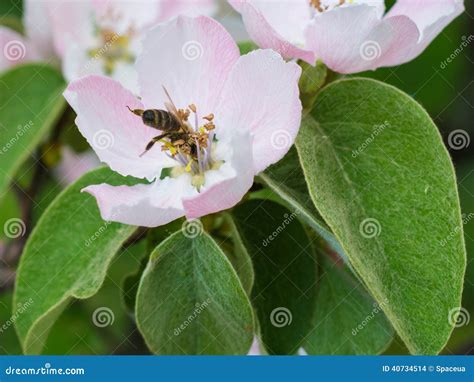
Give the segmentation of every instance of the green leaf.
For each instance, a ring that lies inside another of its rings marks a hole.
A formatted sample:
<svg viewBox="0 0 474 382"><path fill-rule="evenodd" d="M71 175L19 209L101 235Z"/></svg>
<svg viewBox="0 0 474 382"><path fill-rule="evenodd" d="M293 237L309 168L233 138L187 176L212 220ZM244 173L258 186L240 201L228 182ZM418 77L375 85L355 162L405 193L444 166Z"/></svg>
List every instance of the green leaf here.
<svg viewBox="0 0 474 382"><path fill-rule="evenodd" d="M8 15L9 16L0 16L0 28L5 27L10 29L21 34L23 34L23 25L20 19L16 16L12 16Z"/></svg>
<svg viewBox="0 0 474 382"><path fill-rule="evenodd" d="M62 95L65 85L64 81L60 73L48 66L36 64L27 64L13 69L4 73L0 78L0 196L2 195L21 165L29 156L33 154L36 147L45 137L52 128L65 107L65 101Z"/></svg>
<svg viewBox="0 0 474 382"><path fill-rule="evenodd" d="M248 296L250 296L254 282L255 277L251 258L244 244L231 214L226 214L225 217L230 229L232 245L232 250L227 251L221 247L238 275L242 285Z"/></svg>
<svg viewBox="0 0 474 382"><path fill-rule="evenodd" d="M317 94L320 89L325 83L328 72L327 67L319 60L314 66L300 60L299 65L303 68L302 73L299 82L300 96L304 110L313 104Z"/></svg>
<svg viewBox="0 0 474 382"><path fill-rule="evenodd" d="M304 344L305 351L313 355L366 355L379 354L387 348L393 337L393 330L385 316L382 310L384 304L379 304L374 301L364 288L351 274L348 270L327 259L321 259L322 267L319 279L318 293L312 329Z"/></svg>
<svg viewBox="0 0 474 382"><path fill-rule="evenodd" d="M0 3L0 19L3 19L5 17L16 17L21 18L23 11L23 2L20 0L2 0Z"/></svg>
<svg viewBox="0 0 474 382"><path fill-rule="evenodd" d="M143 240L126 251L128 253L132 252L139 261L138 268L137 266L133 267L134 271L130 273L128 273L122 281L121 294L123 304L128 313L135 315L135 308L136 298L141 277L149 260L149 256L151 252L149 245L150 241L147 237L147 240ZM148 231L148 238L152 231Z"/></svg>
<svg viewBox="0 0 474 382"><path fill-rule="evenodd" d="M15 332L13 325L12 314L12 299L13 297L11 291L7 290L2 290L2 293L0 293L0 335L1 340L0 349L0 356L7 355L21 355L21 347Z"/></svg>
<svg viewBox="0 0 474 382"><path fill-rule="evenodd" d="M225 255L211 237L203 233L193 238L187 237L181 232L177 232L159 245L152 254L148 265L142 277L138 292L136 306L136 317L138 326L149 348L156 354L245 354L250 347L253 336L253 318L251 306L236 274Z"/></svg>
<svg viewBox="0 0 474 382"><path fill-rule="evenodd" d="M0 227L4 227L0 232L0 241L8 238L6 234L9 231L5 229L10 219L18 219L21 215L21 207L15 194L12 189L11 191L4 194L3 197L0 197ZM0 286L3 284L0 282Z"/></svg>
<svg viewBox="0 0 474 382"><path fill-rule="evenodd" d="M463 307L472 311L474 310L474 170L474 160L469 160L457 166L456 169L458 176L458 182L462 211L462 218L464 227L467 255L467 267L466 271L463 295ZM471 321L474 323L474 316Z"/></svg>
<svg viewBox="0 0 474 382"><path fill-rule="evenodd" d="M451 310L460 306L465 259L461 217L453 167L436 127L423 109L407 95L390 86L369 79L351 79L335 82L322 90L309 116L305 119L297 139L297 147L312 199L323 217L341 243L351 263L379 304L388 301L382 308L411 352L417 354L435 354L441 350L451 334L453 323L448 317ZM442 240L450 237L444 246Z"/></svg>
<svg viewBox="0 0 474 382"><path fill-rule="evenodd" d="M316 298L317 262L312 244L303 227L297 219L295 214L284 207L271 201L251 200L236 207L233 211L233 215L244 244L253 261L255 272L254 287L252 291L252 302L258 317L261 334L261 341L268 354L292 354L297 351L311 328L311 318Z"/></svg>
<svg viewBox="0 0 474 382"><path fill-rule="evenodd" d="M51 325L72 297L83 299L90 297L95 294L103 283L109 264L126 239L134 233L136 227L102 221L95 200L92 196L80 192L82 188L92 184L108 183L113 185L136 184L135 179L121 177L107 168L100 168L85 175L61 193L46 210L29 238L21 258L17 276L14 306L19 306L31 299L32 303L18 316L15 325L25 353L32 354L40 352Z"/></svg>
<svg viewBox="0 0 474 382"><path fill-rule="evenodd" d="M238 45L240 52L241 55L244 55L251 52L252 51L258 49L258 46L252 41L242 41L238 43Z"/></svg>
<svg viewBox="0 0 474 382"><path fill-rule="evenodd" d="M310 197L304 174L302 169L300 163L296 149L292 147L284 158L275 164L271 166L264 172L259 175L259 178L271 189L287 203L289 208L294 210L298 215L302 219L314 229L322 238L326 240L335 251L344 258L345 258L342 248L337 240L315 207Z"/></svg>

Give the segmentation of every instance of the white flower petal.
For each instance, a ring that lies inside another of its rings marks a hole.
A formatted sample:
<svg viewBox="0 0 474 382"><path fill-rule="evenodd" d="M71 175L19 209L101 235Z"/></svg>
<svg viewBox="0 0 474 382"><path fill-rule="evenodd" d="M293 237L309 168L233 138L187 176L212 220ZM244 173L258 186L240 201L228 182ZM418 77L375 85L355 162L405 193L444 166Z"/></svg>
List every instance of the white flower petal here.
<svg viewBox="0 0 474 382"><path fill-rule="evenodd" d="M76 122L79 129L102 161L106 163L114 170L125 176L130 175L140 178L146 178L152 180L159 177L163 168L174 166L176 162L165 155L157 145L140 158L140 156L149 141L161 132L144 125L140 117L133 114L126 108L144 108L132 93L115 81L106 77L96 76L89 76L70 83L64 95L78 115Z"/></svg>

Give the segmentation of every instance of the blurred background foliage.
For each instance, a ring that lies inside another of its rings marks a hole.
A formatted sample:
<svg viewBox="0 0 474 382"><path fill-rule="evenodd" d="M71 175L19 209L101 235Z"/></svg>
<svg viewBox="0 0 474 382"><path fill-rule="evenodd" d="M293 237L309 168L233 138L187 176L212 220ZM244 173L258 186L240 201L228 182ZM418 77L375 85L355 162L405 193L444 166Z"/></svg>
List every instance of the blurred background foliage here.
<svg viewBox="0 0 474 382"><path fill-rule="evenodd" d="M380 69L363 75L394 85L410 95L426 108L438 127L447 145L447 138L450 132L459 129L466 131L470 137L474 137L474 41L474 2L465 0L466 12L445 29L421 56L409 63L398 67ZM138 244L126 249L115 258L104 285L98 294L88 300L72 301L53 327L44 352L50 354L149 354L133 322L133 316L127 312L120 292L125 278L138 270L144 249ZM444 354L474 354L474 218L468 218L474 211L474 141L468 146L460 150L449 149L456 169L463 214L467 218L464 227L468 257L463 300L463 305L470 313L471 319L468 324L455 329L451 338L444 350ZM33 207L33 220L37 219L48 205L60 191L61 187L50 174L43 174L46 178ZM0 25L18 25L22 15L22 2L18 0L0 0ZM0 227L10 218L20 216L21 207L13 190L0 198ZM21 348L14 330L12 326L0 332L0 354L21 354ZM0 282L0 325L11 320L12 287L3 288ZM88 148L72 123L68 124L60 139L79 152ZM114 313L114 324L103 329L92 324L94 310L104 306L110 307ZM21 184L29 184L33 176L31 166L26 163L17 180ZM396 337L386 354L406 354L407 350ZM450 63L446 61L458 47L463 50ZM4 245L7 238L0 230L0 245ZM461 44L469 38L470 42L464 49Z"/></svg>

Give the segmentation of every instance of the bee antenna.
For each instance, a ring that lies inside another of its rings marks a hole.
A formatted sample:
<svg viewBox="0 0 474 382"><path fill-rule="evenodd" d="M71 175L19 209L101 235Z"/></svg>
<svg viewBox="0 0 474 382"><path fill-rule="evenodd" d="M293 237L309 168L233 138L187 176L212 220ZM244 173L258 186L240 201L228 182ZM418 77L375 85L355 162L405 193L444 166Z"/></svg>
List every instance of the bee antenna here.
<svg viewBox="0 0 474 382"><path fill-rule="evenodd" d="M147 150L146 150L139 155L140 158L149 151Z"/></svg>
<svg viewBox="0 0 474 382"><path fill-rule="evenodd" d="M126 108L127 107L129 111L133 113L133 111L127 104Z"/></svg>

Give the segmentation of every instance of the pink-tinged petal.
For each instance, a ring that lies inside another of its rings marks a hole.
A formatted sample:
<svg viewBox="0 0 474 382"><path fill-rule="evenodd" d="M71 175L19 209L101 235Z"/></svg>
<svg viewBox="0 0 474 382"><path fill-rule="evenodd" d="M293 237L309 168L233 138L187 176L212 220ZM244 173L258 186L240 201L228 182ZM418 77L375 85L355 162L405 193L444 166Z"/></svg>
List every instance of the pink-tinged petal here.
<svg viewBox="0 0 474 382"><path fill-rule="evenodd" d="M182 195L191 194L195 192L191 187L188 179L184 176L177 178L166 178L149 185L142 184L133 186L112 186L107 184L93 185L85 188L81 191L91 194L96 198L102 218L107 221L119 222L124 224L148 227L154 227L166 224L184 215L181 200Z"/></svg>
<svg viewBox="0 0 474 382"><path fill-rule="evenodd" d="M0 71L2 71L15 66L29 61L33 61L39 59L36 49L30 44L18 33L5 27L0 27Z"/></svg>
<svg viewBox="0 0 474 382"><path fill-rule="evenodd" d="M122 62L117 62L114 69L113 73L109 76L106 74L103 61L89 56L86 49L74 42L70 42L68 47L62 59L62 71L64 76L68 81L72 81L88 75L101 75L109 77L121 83L125 88L129 90L134 94L138 94L138 83L137 74L134 65Z"/></svg>
<svg viewBox="0 0 474 382"><path fill-rule="evenodd" d="M181 108L193 103L197 106L201 115L212 113L224 82L233 65L240 56L238 48L230 35L219 23L207 17L202 16L194 18L181 16L165 24L159 25L148 32L143 42L143 51L137 60L138 81L143 101L148 108L163 108L166 97L162 87L166 87L177 107Z"/></svg>
<svg viewBox="0 0 474 382"><path fill-rule="evenodd" d="M72 183L91 170L99 166L100 162L96 155L93 151L89 151L82 153L77 153L65 146L62 150L62 158L59 164L54 170L55 177L64 187Z"/></svg>
<svg viewBox="0 0 474 382"><path fill-rule="evenodd" d="M85 1L49 2L49 11L52 23L52 27L54 36L54 45L57 53L61 58L65 55L69 46L72 42L81 46L91 46L94 40L94 26L95 14L90 0L83 0Z"/></svg>
<svg viewBox="0 0 474 382"><path fill-rule="evenodd" d="M250 349L247 355L250 356L258 356L262 355L258 338L255 335Z"/></svg>
<svg viewBox="0 0 474 382"><path fill-rule="evenodd" d="M254 0L229 0L230 4L241 14L248 33L252 39L258 45L262 48L267 48L274 49L286 58L294 58L301 59L313 65L315 61L314 54L306 48L305 43L304 29L310 19L310 10L308 2L302 0L292 1L271 2L262 0L258 1Z"/></svg>
<svg viewBox="0 0 474 382"><path fill-rule="evenodd" d="M387 17L398 16L405 16L411 19L417 25L420 35L418 43L414 44L406 45L402 47L403 53L399 63L403 63L411 60L418 56L434 39L443 29L464 11L464 4L463 0L398 0L387 15Z"/></svg>
<svg viewBox="0 0 474 382"><path fill-rule="evenodd" d="M368 5L363 4L336 8L329 11L317 14L306 31L308 48L312 50L315 54L317 59L321 60L330 68L335 71L342 73L352 72L354 68L370 64L360 56L360 48L372 30L380 21L378 9Z"/></svg>
<svg viewBox="0 0 474 382"><path fill-rule="evenodd" d="M222 102L216 112L216 129L217 137L221 134L226 134L232 131L250 131L253 136L253 159L256 173L262 172L265 168L281 159L293 144L300 126L302 109L299 97L298 81L301 74L301 69L297 64L285 62L280 55L271 50L256 50L240 58L234 67L225 85L222 95Z"/></svg>
<svg viewBox="0 0 474 382"><path fill-rule="evenodd" d="M149 26L158 21L162 5L162 1L158 0L91 0L96 13L98 20L110 19L114 22L109 26L118 33L125 33L128 28L132 27L136 30L140 30Z"/></svg>
<svg viewBox="0 0 474 382"><path fill-rule="evenodd" d="M414 22L405 16L396 16L383 19L373 30L366 40L361 45L359 54L369 65L365 68L374 70L380 67L385 67L398 65L411 60L407 55L411 47L416 46L419 36L419 32ZM357 69L351 72L361 71ZM371 54L371 52L376 52L376 54Z"/></svg>
<svg viewBox="0 0 474 382"><path fill-rule="evenodd" d="M417 41L418 33L416 26L407 17L400 17L380 20L380 7L366 4L357 4L351 6L339 7L317 15L307 29L308 47L314 51L317 58L321 60L331 69L340 73L354 73L374 69L378 67L390 64L396 57L403 44L410 44Z"/></svg>
<svg viewBox="0 0 474 382"><path fill-rule="evenodd" d="M227 149L227 159L218 170L210 170L205 172L205 183L203 187L197 195L183 198L183 205L185 210L185 214L188 219L193 219L230 208L236 205L243 197L252 185L255 173L253 166L252 151L252 139L249 133L236 132L231 141L225 143L220 140L219 145L226 145Z"/></svg>
<svg viewBox="0 0 474 382"><path fill-rule="evenodd" d="M53 32L52 30L49 7L52 2L33 0L24 0L24 19L25 33L28 39L35 47L43 59L50 61L55 57Z"/></svg>
<svg viewBox="0 0 474 382"><path fill-rule="evenodd" d="M153 148L143 156L139 156L144 150L148 142L155 136L159 135L159 131L145 126L139 117L130 112L127 108L143 108L143 106L132 93L117 82L109 78L98 76L89 76L71 83L63 94L77 114L76 123L81 133L89 142L101 161L105 162L114 170L125 176L130 175L140 178L146 178L152 180L160 176L162 168L175 165L175 161L169 158L157 147Z"/></svg>
<svg viewBox="0 0 474 382"><path fill-rule="evenodd" d="M198 15L210 16L214 15L217 11L218 5L218 1L214 0L195 0L191 1L187 0L160 0L161 10L159 20L163 22L168 20L179 15L192 16L200 16Z"/></svg>

